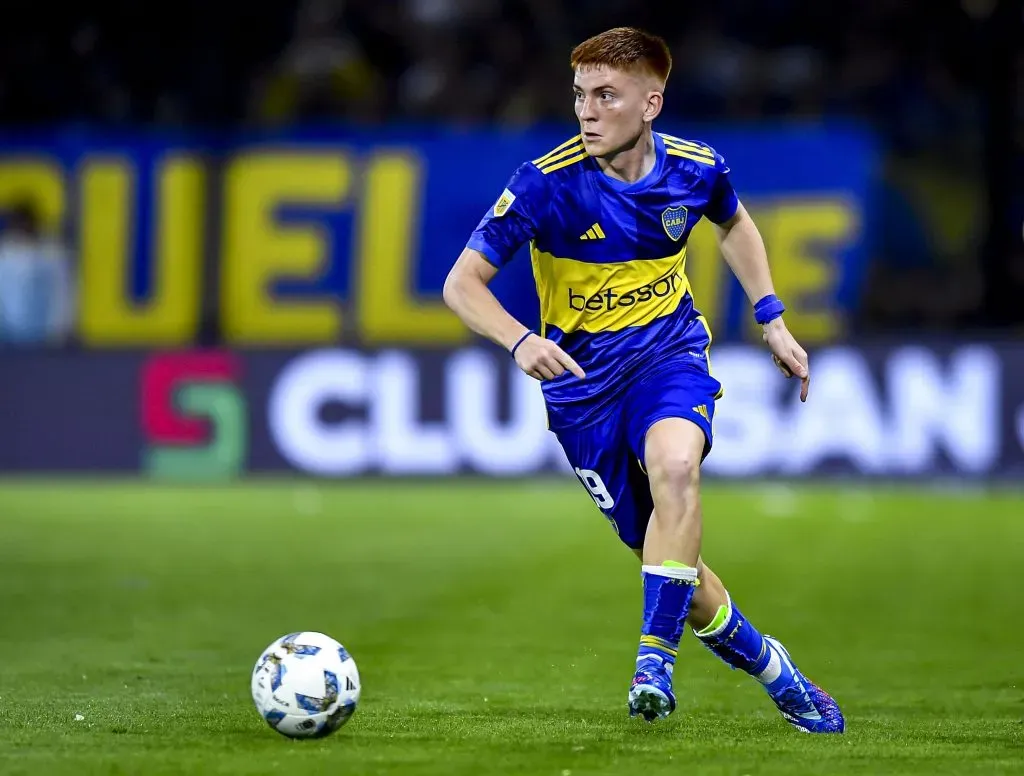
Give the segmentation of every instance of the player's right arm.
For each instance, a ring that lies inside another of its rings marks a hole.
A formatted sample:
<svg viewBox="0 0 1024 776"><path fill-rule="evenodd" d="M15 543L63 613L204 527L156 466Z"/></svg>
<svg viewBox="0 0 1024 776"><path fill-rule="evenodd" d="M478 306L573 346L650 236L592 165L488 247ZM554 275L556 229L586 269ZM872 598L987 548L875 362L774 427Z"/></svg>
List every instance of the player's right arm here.
<svg viewBox="0 0 1024 776"><path fill-rule="evenodd" d="M499 271L480 251L467 247L463 251L448 274L443 291L443 296L446 303L470 329L510 350L520 338L527 334L530 330L506 311L487 286Z"/></svg>
<svg viewBox="0 0 1024 776"><path fill-rule="evenodd" d="M470 329L513 352L516 363L526 373L538 380L553 379L568 370L580 378L586 377L583 370L555 343L534 333L505 310L489 288L489 284L501 267L508 263L523 244L536 236L544 200L539 194L541 184L540 173L529 164L519 168L498 200L483 218L449 273L444 285L443 296L446 303Z"/></svg>

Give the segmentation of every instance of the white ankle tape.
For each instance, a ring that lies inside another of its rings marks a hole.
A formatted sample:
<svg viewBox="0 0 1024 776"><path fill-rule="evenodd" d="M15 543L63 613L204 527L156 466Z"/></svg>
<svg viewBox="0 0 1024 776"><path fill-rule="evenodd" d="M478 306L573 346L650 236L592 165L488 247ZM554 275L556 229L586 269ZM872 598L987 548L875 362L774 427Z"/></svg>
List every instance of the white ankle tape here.
<svg viewBox="0 0 1024 776"><path fill-rule="evenodd" d="M642 572L655 575L697 583L698 578L698 569L691 567L679 567L646 565L642 565Z"/></svg>

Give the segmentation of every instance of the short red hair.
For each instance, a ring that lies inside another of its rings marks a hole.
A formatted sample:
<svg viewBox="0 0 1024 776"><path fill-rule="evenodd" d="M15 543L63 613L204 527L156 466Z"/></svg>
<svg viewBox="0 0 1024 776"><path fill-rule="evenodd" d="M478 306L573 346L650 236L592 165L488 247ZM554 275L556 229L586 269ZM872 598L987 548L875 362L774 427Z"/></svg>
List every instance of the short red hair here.
<svg viewBox="0 0 1024 776"><path fill-rule="evenodd" d="M617 27L594 36L577 45L571 53L570 64L574 71L580 67L607 67L622 70L645 73L656 77L663 86L666 82L672 67L672 57L668 46L662 38L632 27Z"/></svg>

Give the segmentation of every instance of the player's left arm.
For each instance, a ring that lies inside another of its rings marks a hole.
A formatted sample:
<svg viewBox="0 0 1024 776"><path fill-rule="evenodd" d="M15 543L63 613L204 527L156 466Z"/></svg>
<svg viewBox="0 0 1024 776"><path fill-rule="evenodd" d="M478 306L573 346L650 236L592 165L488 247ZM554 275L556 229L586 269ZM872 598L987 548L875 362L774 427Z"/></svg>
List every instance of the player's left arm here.
<svg viewBox="0 0 1024 776"><path fill-rule="evenodd" d="M765 246L757 226L736 195L728 179L728 170L721 156L717 156L717 170L718 174L707 216L715 225L722 255L739 281L755 310L755 317L763 326L763 339L768 346L779 369L788 377L796 376L802 380L800 400L806 402L809 386L809 366L807 354L788 330L782 318L784 307L775 294Z"/></svg>

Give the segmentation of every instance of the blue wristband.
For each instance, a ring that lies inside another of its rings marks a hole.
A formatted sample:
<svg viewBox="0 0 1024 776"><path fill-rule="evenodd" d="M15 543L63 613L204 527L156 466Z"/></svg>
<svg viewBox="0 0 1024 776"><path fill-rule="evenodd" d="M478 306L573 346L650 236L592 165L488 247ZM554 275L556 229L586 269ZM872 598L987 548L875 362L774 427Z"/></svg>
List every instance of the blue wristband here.
<svg viewBox="0 0 1024 776"><path fill-rule="evenodd" d="M530 336L535 333L531 330L520 337L520 339L514 344L510 350L510 354L514 357L515 352L518 347Z"/></svg>
<svg viewBox="0 0 1024 776"><path fill-rule="evenodd" d="M755 319L758 324L764 325L781 316L785 309L785 307L775 294L770 294L759 300L754 306L754 315Z"/></svg>

